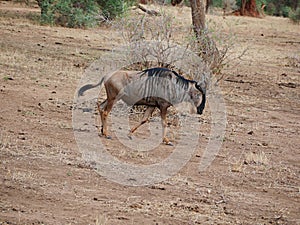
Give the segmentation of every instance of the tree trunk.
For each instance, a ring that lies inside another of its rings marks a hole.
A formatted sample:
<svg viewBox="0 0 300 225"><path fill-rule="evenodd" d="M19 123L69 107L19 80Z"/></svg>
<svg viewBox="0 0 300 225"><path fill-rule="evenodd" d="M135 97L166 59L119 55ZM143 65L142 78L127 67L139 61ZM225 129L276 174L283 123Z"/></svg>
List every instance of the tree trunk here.
<svg viewBox="0 0 300 225"><path fill-rule="evenodd" d="M152 3L152 0L139 0L140 5L141 4L145 4Z"/></svg>
<svg viewBox="0 0 300 225"><path fill-rule="evenodd" d="M45 12L42 2L42 0L36 0L37 3L41 10L41 14L42 16Z"/></svg>
<svg viewBox="0 0 300 225"><path fill-rule="evenodd" d="M215 43L213 39L210 38L207 32L205 32L206 28L205 21L205 10L209 8L204 7L207 6L213 1L211 0L190 0L192 19L193 32L194 32L196 40L193 44L193 49L203 60L212 70L218 70L218 68L221 64L220 54ZM171 0L172 5L175 5L181 2L183 0Z"/></svg>
<svg viewBox="0 0 300 225"><path fill-rule="evenodd" d="M199 38L204 30L205 30L205 7L204 0L190 0L190 2L192 13L192 20L193 28L196 38Z"/></svg>
<svg viewBox="0 0 300 225"><path fill-rule="evenodd" d="M258 10L256 6L256 0L242 0L241 4L240 13L241 16L246 16L259 17L260 15Z"/></svg>
<svg viewBox="0 0 300 225"><path fill-rule="evenodd" d="M171 0L171 4L174 6L178 5L184 0Z"/></svg>
<svg viewBox="0 0 300 225"><path fill-rule="evenodd" d="M212 5L213 1L214 0L206 0L206 4L205 13L207 14L210 6Z"/></svg>

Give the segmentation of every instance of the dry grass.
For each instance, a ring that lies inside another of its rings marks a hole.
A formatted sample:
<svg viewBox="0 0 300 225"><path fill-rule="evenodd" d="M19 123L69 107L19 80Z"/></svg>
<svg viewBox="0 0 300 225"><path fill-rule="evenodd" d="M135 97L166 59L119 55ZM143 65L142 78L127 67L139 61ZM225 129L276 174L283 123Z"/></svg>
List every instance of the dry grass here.
<svg viewBox="0 0 300 225"><path fill-rule="evenodd" d="M252 152L250 152L245 154L244 164L261 165L267 165L268 163L268 159L266 155L263 151L260 151L256 153Z"/></svg>
<svg viewBox="0 0 300 225"><path fill-rule="evenodd" d="M297 54L287 57L287 62L286 66L291 67L293 67L300 68L300 53L298 54Z"/></svg>
<svg viewBox="0 0 300 225"><path fill-rule="evenodd" d="M238 159L232 159L229 165L229 171L234 172L241 173L245 173L246 171L246 166L248 165L259 166L263 166L263 168L266 168L267 165L269 165L269 159L268 159L266 154L262 151L254 152L250 151L243 154L243 156Z"/></svg>
<svg viewBox="0 0 300 225"><path fill-rule="evenodd" d="M232 172L243 172L244 168L243 162L238 162L234 163L229 166L229 170Z"/></svg>
<svg viewBox="0 0 300 225"><path fill-rule="evenodd" d="M100 215L96 218L95 225L107 225L108 223L108 218L104 215Z"/></svg>
<svg viewBox="0 0 300 225"><path fill-rule="evenodd" d="M297 95L299 91L298 87L277 86L278 81L299 84L297 61L298 45L289 43L297 41L299 34L299 29L284 19L267 17L263 19L236 17L220 17L209 14L208 19L213 20L220 32L235 35L236 43L232 53L241 52L246 45L251 47L238 67L227 67L224 72L233 82L225 81L220 83L226 99L228 120L226 138L219 153L207 171L199 173L198 167L209 136L209 105L201 122L201 136L198 149L189 162L177 175L162 183L147 187L129 187L114 183L96 173L92 168L84 164L78 151L70 125L72 102L77 83L85 67L98 57L103 55L104 49L111 49L123 41L118 31L105 27L95 29L79 30L39 26L27 19L0 15L1 43L0 68L1 122L0 147L1 154L0 171L1 182L0 189L0 223L7 224L96 224L197 224L297 224L299 211L297 205L299 198L299 168L297 159L299 140L299 120ZM121 160L135 164L151 164L162 160L172 153L172 149L162 146L150 152L131 152L114 139L104 140L110 153ZM167 8L174 15L176 30L175 42L180 44L184 42L183 38L190 29L190 12L188 8ZM175 116L171 122L175 131L180 124ZM159 123L157 136L160 137L161 127ZM267 146L256 144L267 142ZM250 128L254 133L249 134ZM179 138L175 132L174 137Z"/></svg>

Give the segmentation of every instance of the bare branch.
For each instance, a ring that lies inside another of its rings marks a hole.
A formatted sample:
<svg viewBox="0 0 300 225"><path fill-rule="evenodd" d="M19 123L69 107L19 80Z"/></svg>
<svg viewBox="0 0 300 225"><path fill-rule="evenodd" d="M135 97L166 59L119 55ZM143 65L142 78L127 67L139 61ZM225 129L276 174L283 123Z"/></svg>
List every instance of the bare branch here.
<svg viewBox="0 0 300 225"><path fill-rule="evenodd" d="M149 10L144 7L140 4L137 4L137 8L138 8L144 12L152 16L159 16L162 15L158 12L154 10Z"/></svg>

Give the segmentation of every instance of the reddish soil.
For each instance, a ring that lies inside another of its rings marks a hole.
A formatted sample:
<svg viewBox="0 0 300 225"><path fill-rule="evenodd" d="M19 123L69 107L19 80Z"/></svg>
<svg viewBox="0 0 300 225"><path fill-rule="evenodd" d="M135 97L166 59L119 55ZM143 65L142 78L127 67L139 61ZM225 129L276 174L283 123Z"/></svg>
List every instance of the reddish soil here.
<svg viewBox="0 0 300 225"><path fill-rule="evenodd" d="M270 17L259 19L255 18L208 16L208 19L216 23L222 32L233 34L236 39L232 52L236 53L248 48L241 61L229 61L220 84L227 109L227 124L226 133L222 147L214 161L206 171L199 173L198 168L210 130L210 116L207 111L202 117L200 145L189 162L173 177L160 183L141 187L127 186L115 183L101 176L83 160L76 144L72 127L72 108L75 91L84 69L107 50L117 45L119 38L112 35L115 31L107 27L83 30L41 26L34 20L36 9L29 9L21 5L14 5L9 2L0 2L0 149L0 224L217 224L300 224L300 181L299 153L300 145L300 28L287 19ZM189 28L190 24L189 8L171 9L179 20L178 26ZM149 155L143 153L132 155L122 152L120 159L141 163ZM149 157L159 161L172 151L166 146L161 145ZM118 157L118 150L122 151L122 145L111 139L112 154Z"/></svg>

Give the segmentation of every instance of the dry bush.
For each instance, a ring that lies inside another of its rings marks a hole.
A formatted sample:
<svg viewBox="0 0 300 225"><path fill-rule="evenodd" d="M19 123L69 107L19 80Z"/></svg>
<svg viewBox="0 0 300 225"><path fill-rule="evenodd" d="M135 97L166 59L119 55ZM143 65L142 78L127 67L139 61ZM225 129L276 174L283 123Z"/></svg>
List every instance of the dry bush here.
<svg viewBox="0 0 300 225"><path fill-rule="evenodd" d="M162 11L159 12L160 16L139 15L135 15L132 17L125 17L115 21L113 26L116 30L120 31L120 35L125 45L128 46L128 52L127 59L130 65L127 69L140 70L151 67L163 67L175 70L187 78L199 81L204 81L209 80L210 71L204 60L200 59L196 53L192 51L189 44L184 43L180 46L175 42L174 37L176 37L179 32L174 24L174 20L173 16Z"/></svg>
<svg viewBox="0 0 300 225"><path fill-rule="evenodd" d="M208 20L207 23L208 24L206 30L203 31L201 36L197 39L193 33L190 33L187 40L187 44L189 48L202 58L206 64L213 74L222 74L222 70L226 67L230 65L236 66L240 63L242 58L247 51L247 47L242 49L241 52L237 52L233 51L234 47L238 43L234 34L230 32L229 34L222 31L220 24L212 20ZM223 79L222 75L219 79Z"/></svg>
<svg viewBox="0 0 300 225"><path fill-rule="evenodd" d="M120 35L125 45L130 45L131 51L129 55L133 65L126 69L133 69L140 70L151 67L158 66L164 67L176 70L182 75L188 78L209 83L211 80L211 73L217 74L221 74L222 69L233 61L235 63L239 62L241 57L245 54L246 49L239 54L232 52L233 46L237 43L233 34L226 34L220 30L218 24L212 21L207 21L209 29L205 30L197 39L191 29L183 35L181 28L175 25L174 16L161 10L159 16L139 15L136 14L132 16L124 17L118 20L114 21L113 26L116 30L120 31ZM178 45L174 43L180 43L180 50L178 53ZM145 47L150 41L152 46ZM178 34L182 35L179 41Z"/></svg>
<svg viewBox="0 0 300 225"><path fill-rule="evenodd" d="M96 216L95 225L104 225L108 224L108 218L104 215L99 215L97 218Z"/></svg>

